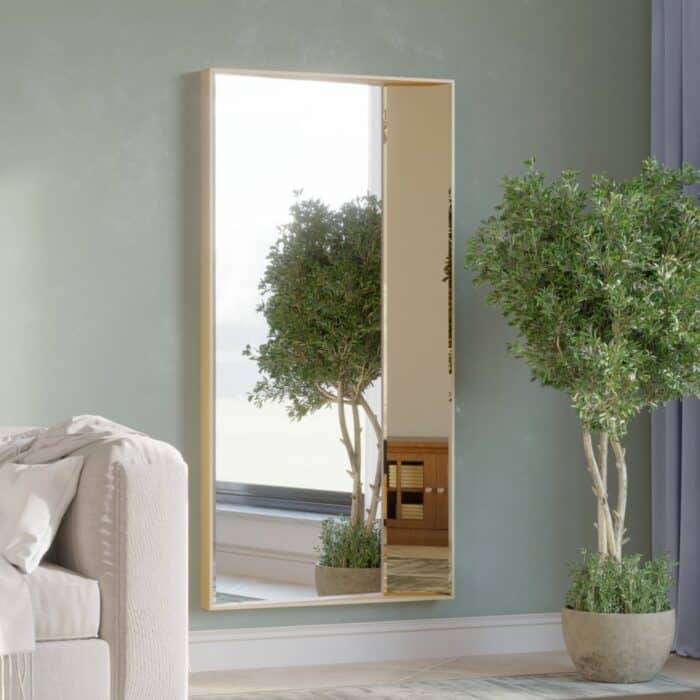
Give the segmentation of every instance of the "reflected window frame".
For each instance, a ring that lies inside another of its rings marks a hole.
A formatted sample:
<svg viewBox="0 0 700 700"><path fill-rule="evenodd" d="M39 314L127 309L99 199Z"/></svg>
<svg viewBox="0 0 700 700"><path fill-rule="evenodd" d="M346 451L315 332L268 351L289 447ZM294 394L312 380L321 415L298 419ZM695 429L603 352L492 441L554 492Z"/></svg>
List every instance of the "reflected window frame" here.
<svg viewBox="0 0 700 700"><path fill-rule="evenodd" d="M351 493L347 492L297 488L233 482L216 481L216 506L239 506L340 516L349 516L351 509Z"/></svg>

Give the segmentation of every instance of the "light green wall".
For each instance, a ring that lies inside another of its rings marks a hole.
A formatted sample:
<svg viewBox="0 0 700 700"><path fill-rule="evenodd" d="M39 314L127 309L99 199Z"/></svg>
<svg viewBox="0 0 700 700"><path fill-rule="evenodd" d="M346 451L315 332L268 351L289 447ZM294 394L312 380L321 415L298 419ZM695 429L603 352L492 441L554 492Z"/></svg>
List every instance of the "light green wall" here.
<svg viewBox="0 0 700 700"><path fill-rule="evenodd" d="M198 88L195 72L210 66L456 78L456 245L460 259L466 238L497 200L501 175L518 171L520 162L534 153L546 169L604 170L618 177L632 174L649 149L649 0L105 0L0 0L0 396L0 424L49 423L78 412L102 413L178 445L191 466L192 626L196 628L551 611L559 607L565 587L565 564L582 544L592 543L593 499L583 466L575 418L564 397L529 383L526 369L506 355L507 326L461 272L457 280L457 598L452 602L206 614L196 607L198 516L198 227L199 209ZM631 547L649 548L649 432L646 418L636 423L629 441L632 486Z"/></svg>

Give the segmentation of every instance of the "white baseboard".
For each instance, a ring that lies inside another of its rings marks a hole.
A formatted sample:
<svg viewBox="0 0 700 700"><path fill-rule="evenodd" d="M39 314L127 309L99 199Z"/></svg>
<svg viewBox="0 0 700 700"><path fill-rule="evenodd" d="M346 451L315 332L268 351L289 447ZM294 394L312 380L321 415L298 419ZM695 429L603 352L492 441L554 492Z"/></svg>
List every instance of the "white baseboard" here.
<svg viewBox="0 0 700 700"><path fill-rule="evenodd" d="M254 577L265 580L314 586L314 568L318 558L315 548L319 540L322 516L294 512L226 505L219 505L216 511L216 531L215 556L217 573Z"/></svg>
<svg viewBox="0 0 700 700"><path fill-rule="evenodd" d="M486 654L555 651L564 649L559 613L461 618L448 618L377 622L190 631L190 667L193 672L345 663L424 659Z"/></svg>
<svg viewBox="0 0 700 700"><path fill-rule="evenodd" d="M250 576L272 582L276 581L313 586L315 565L318 560L318 554L314 553L310 554L292 552L285 550L225 544L217 542L215 548L216 571L219 573L242 576Z"/></svg>

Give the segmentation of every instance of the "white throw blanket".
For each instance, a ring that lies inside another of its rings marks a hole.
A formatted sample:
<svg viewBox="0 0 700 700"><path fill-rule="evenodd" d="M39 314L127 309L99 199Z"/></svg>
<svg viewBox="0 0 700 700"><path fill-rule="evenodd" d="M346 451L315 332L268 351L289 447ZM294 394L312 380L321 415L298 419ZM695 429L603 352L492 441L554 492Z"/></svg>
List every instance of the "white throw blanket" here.
<svg viewBox="0 0 700 700"><path fill-rule="evenodd" d="M31 696L31 655L35 646L35 634L33 610L29 591L25 581L25 576L0 555L0 700L28 700ZM37 430L28 430L23 432L0 439L0 464L18 459L31 445L41 431Z"/></svg>
<svg viewBox="0 0 700 700"><path fill-rule="evenodd" d="M72 455L79 450L97 442L137 435L143 437L143 433L137 431L99 416L86 415L71 418L46 430L41 432L33 443L21 456L17 461L24 464L41 464L54 462Z"/></svg>
<svg viewBox="0 0 700 700"><path fill-rule="evenodd" d="M31 655L35 646L35 634L33 610L29 592L23 575L0 555L0 700L29 700L31 691Z"/></svg>
<svg viewBox="0 0 700 700"><path fill-rule="evenodd" d="M0 700L31 700L31 655L35 647L35 633L33 609L25 577L0 554ZM10 461L28 464L41 464L55 462L93 443L111 438L142 434L101 417L86 415L72 418L47 430L29 431L21 435L7 437L0 441L0 464Z"/></svg>

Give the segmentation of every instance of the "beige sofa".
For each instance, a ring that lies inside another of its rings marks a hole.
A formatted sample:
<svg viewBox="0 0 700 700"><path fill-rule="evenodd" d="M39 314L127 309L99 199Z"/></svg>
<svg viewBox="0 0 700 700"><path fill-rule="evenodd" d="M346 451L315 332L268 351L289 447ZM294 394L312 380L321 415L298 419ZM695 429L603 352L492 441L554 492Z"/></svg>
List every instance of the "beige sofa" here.
<svg viewBox="0 0 700 700"><path fill-rule="evenodd" d="M136 435L90 445L77 452L85 457L77 495L65 517L48 558L28 579L35 615L37 646L33 661L33 700L185 700L187 693L187 468L176 449L144 436Z"/></svg>

